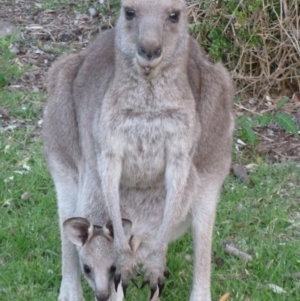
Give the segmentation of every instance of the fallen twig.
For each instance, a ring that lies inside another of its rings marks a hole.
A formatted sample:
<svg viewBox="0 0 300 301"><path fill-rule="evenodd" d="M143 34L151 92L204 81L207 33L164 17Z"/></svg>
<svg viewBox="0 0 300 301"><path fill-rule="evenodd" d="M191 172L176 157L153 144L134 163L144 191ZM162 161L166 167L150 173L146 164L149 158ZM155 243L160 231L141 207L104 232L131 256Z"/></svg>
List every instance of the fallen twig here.
<svg viewBox="0 0 300 301"><path fill-rule="evenodd" d="M246 260L251 261L253 259L252 256L242 251L241 251L231 243L229 242L225 242L223 243L223 247L225 251L225 252L231 254L236 257L240 257Z"/></svg>

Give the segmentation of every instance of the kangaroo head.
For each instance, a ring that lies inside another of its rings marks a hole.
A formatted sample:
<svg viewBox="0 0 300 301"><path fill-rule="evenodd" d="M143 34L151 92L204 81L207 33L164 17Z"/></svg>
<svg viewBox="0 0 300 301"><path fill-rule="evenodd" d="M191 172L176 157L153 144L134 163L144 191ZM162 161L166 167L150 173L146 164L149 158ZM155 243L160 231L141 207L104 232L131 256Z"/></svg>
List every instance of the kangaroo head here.
<svg viewBox="0 0 300 301"><path fill-rule="evenodd" d="M106 301L110 298L113 277L114 275L114 256L113 244L114 234L111 220L102 226L93 225L90 221L84 218L76 217L66 220L63 224L64 231L70 241L77 247L81 268L84 276L93 290L97 301ZM133 239L131 232L132 223L128 220L124 219L122 221L125 234L134 253L138 246L139 242L137 239Z"/></svg>
<svg viewBox="0 0 300 301"><path fill-rule="evenodd" d="M117 23L116 30L116 43L118 52L126 62L130 70L147 80L150 80L156 77L160 70L168 66L178 64L181 58L187 44L188 32L185 1L181 0L122 0L120 16Z"/></svg>

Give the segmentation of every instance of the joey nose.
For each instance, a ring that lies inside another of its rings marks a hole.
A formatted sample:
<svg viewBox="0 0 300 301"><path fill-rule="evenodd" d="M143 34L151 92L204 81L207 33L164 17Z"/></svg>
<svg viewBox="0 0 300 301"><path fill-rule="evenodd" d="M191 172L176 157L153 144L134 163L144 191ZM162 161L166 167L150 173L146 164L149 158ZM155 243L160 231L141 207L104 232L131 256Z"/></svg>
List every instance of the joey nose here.
<svg viewBox="0 0 300 301"><path fill-rule="evenodd" d="M110 296L108 293L107 293L100 292L96 294L96 300L99 301L108 301Z"/></svg>
<svg viewBox="0 0 300 301"><path fill-rule="evenodd" d="M159 44L159 46L153 45L144 46L146 45L140 45L138 48L138 55L144 58L144 59L151 60L155 59L160 57L162 53L162 48Z"/></svg>

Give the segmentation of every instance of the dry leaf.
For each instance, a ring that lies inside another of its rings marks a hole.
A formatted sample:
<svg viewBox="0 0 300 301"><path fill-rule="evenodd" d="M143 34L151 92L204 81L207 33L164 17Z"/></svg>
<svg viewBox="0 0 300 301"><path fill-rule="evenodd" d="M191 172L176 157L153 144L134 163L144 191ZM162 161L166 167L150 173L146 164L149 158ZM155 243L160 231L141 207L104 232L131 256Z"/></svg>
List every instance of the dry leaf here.
<svg viewBox="0 0 300 301"><path fill-rule="evenodd" d="M274 293L279 294L284 294L288 292L286 291L282 288L274 284L267 284L267 285Z"/></svg>
<svg viewBox="0 0 300 301"><path fill-rule="evenodd" d="M230 295L230 293L227 293L221 297L220 301L227 301L229 299Z"/></svg>
<svg viewBox="0 0 300 301"><path fill-rule="evenodd" d="M21 200L25 201L29 199L31 195L32 194L28 192L24 192L21 196Z"/></svg>

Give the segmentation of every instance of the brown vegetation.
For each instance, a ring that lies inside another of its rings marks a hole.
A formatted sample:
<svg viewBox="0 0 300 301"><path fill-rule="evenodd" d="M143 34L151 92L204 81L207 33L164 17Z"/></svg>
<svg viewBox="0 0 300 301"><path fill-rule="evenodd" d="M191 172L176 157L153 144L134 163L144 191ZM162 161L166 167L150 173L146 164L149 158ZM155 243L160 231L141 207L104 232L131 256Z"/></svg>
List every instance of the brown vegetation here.
<svg viewBox="0 0 300 301"><path fill-rule="evenodd" d="M199 24L201 28L215 29L221 26L224 35L228 41L232 45L232 49L238 51L239 56L235 51L226 53L223 57L227 66L231 71L239 93L244 95L249 94L256 97L263 97L271 93L289 96L300 91L300 4L298 0L265 0L257 1L241 0L239 1L231 1L237 3L233 11L228 9L228 2L220 1L191 1L190 6L190 13L193 23ZM197 37L200 43L208 42L208 47L212 44L208 39L209 32L205 30L201 30L197 32ZM245 35L245 31L249 33L249 36Z"/></svg>

